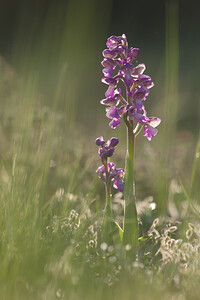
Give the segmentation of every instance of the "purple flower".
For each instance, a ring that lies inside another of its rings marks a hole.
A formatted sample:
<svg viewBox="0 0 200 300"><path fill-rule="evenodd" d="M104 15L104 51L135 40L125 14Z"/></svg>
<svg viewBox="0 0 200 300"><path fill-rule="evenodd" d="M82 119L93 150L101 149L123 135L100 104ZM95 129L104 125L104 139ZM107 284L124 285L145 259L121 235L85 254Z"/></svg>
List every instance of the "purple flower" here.
<svg viewBox="0 0 200 300"><path fill-rule="evenodd" d="M123 192L124 188L124 169L120 168L122 169L116 169L117 173L115 177L114 178L113 187L117 189L119 193L120 192Z"/></svg>
<svg viewBox="0 0 200 300"><path fill-rule="evenodd" d="M106 115L107 117L113 120L109 123L109 126L113 129L114 129L118 126L120 125L120 116L118 112L118 108L117 110L116 106L112 106L105 111L107 112Z"/></svg>
<svg viewBox="0 0 200 300"><path fill-rule="evenodd" d="M111 181L113 185L114 188L118 190L118 192L123 192L124 188L124 169L121 168L119 169L116 168L116 164L112 163L107 163L107 175L106 173L106 169L104 165L100 166L96 171L96 172L101 179L106 183L108 182L106 181Z"/></svg>
<svg viewBox="0 0 200 300"><path fill-rule="evenodd" d="M116 106L118 105L121 94L121 90L120 88L118 92L117 88L115 91L114 89L114 94L111 96L107 97L107 98L100 101L101 104L111 106Z"/></svg>

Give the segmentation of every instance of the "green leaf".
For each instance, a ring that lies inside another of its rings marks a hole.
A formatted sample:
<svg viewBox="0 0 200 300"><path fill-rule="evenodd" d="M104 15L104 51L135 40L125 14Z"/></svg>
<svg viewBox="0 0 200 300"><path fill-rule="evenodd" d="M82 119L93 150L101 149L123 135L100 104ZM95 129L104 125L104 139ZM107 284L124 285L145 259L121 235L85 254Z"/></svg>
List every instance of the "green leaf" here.
<svg viewBox="0 0 200 300"><path fill-rule="evenodd" d="M191 206L194 212L198 219L200 219L200 214L195 207L192 200L191 199L187 193L185 188L184 187L182 182L180 178L178 176L178 179L184 194L187 200Z"/></svg>
<svg viewBox="0 0 200 300"><path fill-rule="evenodd" d="M138 238L138 241L143 242L144 242L149 239L149 238L153 236L154 235L150 234L148 235L147 235L143 237Z"/></svg>
<svg viewBox="0 0 200 300"><path fill-rule="evenodd" d="M119 235L122 242L123 239L123 230L117 222L115 221L116 226L118 227L119 233Z"/></svg>

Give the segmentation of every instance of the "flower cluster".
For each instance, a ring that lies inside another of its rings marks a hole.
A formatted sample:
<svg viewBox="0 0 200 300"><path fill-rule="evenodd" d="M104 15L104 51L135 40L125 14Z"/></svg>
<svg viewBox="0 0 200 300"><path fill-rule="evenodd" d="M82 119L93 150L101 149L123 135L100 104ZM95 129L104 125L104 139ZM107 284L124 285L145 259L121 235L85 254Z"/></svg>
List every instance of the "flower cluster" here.
<svg viewBox="0 0 200 300"><path fill-rule="evenodd" d="M108 157L110 157L113 155L115 147L116 147L119 142L119 139L114 137L109 140L105 142L102 136L96 139L96 145L100 147L98 152L100 157L103 164L103 165L98 168L96 172L97 172L98 176L107 184L111 182L113 183L113 187L117 189L119 192L123 192L124 186L124 169L120 168L116 168L116 164L111 162L108 162Z"/></svg>
<svg viewBox="0 0 200 300"><path fill-rule="evenodd" d="M102 78L102 82L108 85L108 88L105 94L106 98L101 100L101 104L108 106L106 110L106 115L111 121L108 125L113 129L120 125L120 120L122 116L133 128L133 122L136 121L143 129L144 134L150 142L157 133L157 129L154 128L162 121L158 118L154 117L148 117L144 105L146 99L150 92L149 90L154 84L149 76L142 74L146 68L144 64L140 64L134 67L133 61L139 56L140 49L131 47L129 49L126 37L124 34L121 36L112 36L108 39L106 44L108 49L103 50L103 54L104 58L102 62L104 78ZM126 89L126 100L121 93L121 88L117 89L117 85L120 80L122 81ZM118 69L115 75L113 73L116 68Z"/></svg>

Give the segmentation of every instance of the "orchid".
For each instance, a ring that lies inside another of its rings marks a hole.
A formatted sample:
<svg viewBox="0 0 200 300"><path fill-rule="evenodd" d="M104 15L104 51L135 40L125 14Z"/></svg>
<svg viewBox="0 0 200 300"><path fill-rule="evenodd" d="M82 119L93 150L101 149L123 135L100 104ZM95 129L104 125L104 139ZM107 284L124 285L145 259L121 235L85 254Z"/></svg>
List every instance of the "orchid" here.
<svg viewBox="0 0 200 300"><path fill-rule="evenodd" d="M135 63L140 52L140 48L129 48L126 36L124 34L121 36L112 36L108 39L106 44L107 48L102 53L104 58L102 62L103 69L102 71L104 76L101 81L109 86L105 93L105 98L99 102L106 107L106 116L111 120L109 126L113 129L117 128L123 120L127 128L127 152L125 165L125 169L117 169L115 163L108 162L108 158L112 156L119 141L116 137L105 142L102 136L96 139L96 145L99 146L99 155L103 165L97 169L97 173L104 182L106 186L106 205L103 226L103 231L110 234L111 230L112 209L111 204L111 185L124 195L124 215L123 230L118 226L122 240L124 245L130 244L132 248L134 257L136 255L138 240L138 226L134 178L134 164L135 142L136 137L143 128L143 135L150 141L159 132L156 128L162 121L156 117L149 117L145 108L145 103L154 84L150 76L144 74L146 67L143 63L137 64ZM117 87L120 81L124 84L125 95L124 97L122 89Z"/></svg>
<svg viewBox="0 0 200 300"><path fill-rule="evenodd" d="M119 142L119 138L112 137L109 141L105 142L102 136L101 136L96 139L95 143L99 148L98 153L100 157L102 164L97 170L96 172L105 184L106 190L106 201L104 217L103 222L103 239L106 241L110 241L110 234L114 231L113 226L114 224L112 218L111 195L111 186L118 190L118 192L123 192L124 186L124 169L120 168L116 168L116 164L112 162L108 162L108 159L114 154L115 148Z"/></svg>

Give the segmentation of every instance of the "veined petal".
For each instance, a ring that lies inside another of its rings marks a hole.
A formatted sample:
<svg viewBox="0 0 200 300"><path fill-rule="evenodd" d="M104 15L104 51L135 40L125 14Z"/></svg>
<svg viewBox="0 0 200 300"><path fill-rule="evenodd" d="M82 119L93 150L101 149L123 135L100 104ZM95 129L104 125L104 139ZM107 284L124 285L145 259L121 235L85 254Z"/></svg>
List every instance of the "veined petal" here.
<svg viewBox="0 0 200 300"><path fill-rule="evenodd" d="M132 47L128 49L128 56L132 61L132 59L136 59L138 56L140 52L140 49L138 48L134 48Z"/></svg>
<svg viewBox="0 0 200 300"><path fill-rule="evenodd" d="M124 78L124 82L127 87L132 85L133 81L133 77L132 79L131 75L129 71L124 72L125 74Z"/></svg>
<svg viewBox="0 0 200 300"><path fill-rule="evenodd" d="M114 78L110 77L112 78L104 77L106 78L102 78L101 81L106 84L116 86L118 81L119 80Z"/></svg>
<svg viewBox="0 0 200 300"><path fill-rule="evenodd" d="M154 86L154 84L150 77L147 75L140 74L139 76L138 74L138 80L135 82L139 85L142 85L148 88L149 89Z"/></svg>
<svg viewBox="0 0 200 300"><path fill-rule="evenodd" d="M111 58L111 59L116 57L118 55L118 51L114 49L114 50L105 49L102 53L105 58Z"/></svg>
<svg viewBox="0 0 200 300"><path fill-rule="evenodd" d="M105 166L103 165L99 167L96 171L96 172L100 178L104 181L106 181L106 179Z"/></svg>
<svg viewBox="0 0 200 300"><path fill-rule="evenodd" d="M115 120L120 119L120 117L118 113L118 111L116 107L117 106L113 106L107 109L106 110L106 116L111 119L117 119Z"/></svg>
<svg viewBox="0 0 200 300"><path fill-rule="evenodd" d="M144 132L143 136L146 136L149 141L151 141L153 137L157 134L158 130L155 128L147 124L147 125L144 126L143 131Z"/></svg>
<svg viewBox="0 0 200 300"><path fill-rule="evenodd" d="M108 66L106 67L102 70L102 71L105 77L107 77L111 78L112 76L113 70L113 66Z"/></svg>
<svg viewBox="0 0 200 300"><path fill-rule="evenodd" d="M109 90L105 93L112 96L109 96L105 99L101 100L100 103L104 105L115 106L117 106L119 104L119 100L121 95L121 89L117 90L117 89L113 91L113 87L109 88Z"/></svg>
<svg viewBox="0 0 200 300"><path fill-rule="evenodd" d="M109 98L113 98L114 96L115 86L109 85L109 86L105 94L106 97Z"/></svg>
<svg viewBox="0 0 200 300"><path fill-rule="evenodd" d="M112 50L118 47L118 46L121 42L121 38L113 35L114 36L109 37L107 40L106 46L110 49L108 50Z"/></svg>
<svg viewBox="0 0 200 300"><path fill-rule="evenodd" d="M118 100L113 97L109 97L109 98L104 99L100 101L101 104L109 106L117 106L119 104L119 100Z"/></svg>
<svg viewBox="0 0 200 300"><path fill-rule="evenodd" d="M146 98L149 94L150 93L149 89L145 88L147 87L142 86L138 89L135 89L134 94L134 99L137 100L144 100L142 101L146 100Z"/></svg>
<svg viewBox="0 0 200 300"><path fill-rule="evenodd" d="M113 119L109 124L109 126L113 129L114 129L118 126L120 125L120 119Z"/></svg>
<svg viewBox="0 0 200 300"><path fill-rule="evenodd" d="M151 127L155 128L156 127L161 123L161 119L156 117L149 117L148 119L148 123Z"/></svg>
<svg viewBox="0 0 200 300"><path fill-rule="evenodd" d="M105 67L111 66L115 67L117 64L117 62L113 59L108 58L104 58L104 60L100 63Z"/></svg>
<svg viewBox="0 0 200 300"><path fill-rule="evenodd" d="M146 67L144 64L140 64L134 68L132 72L133 77L134 76L139 75L143 73L145 71Z"/></svg>

